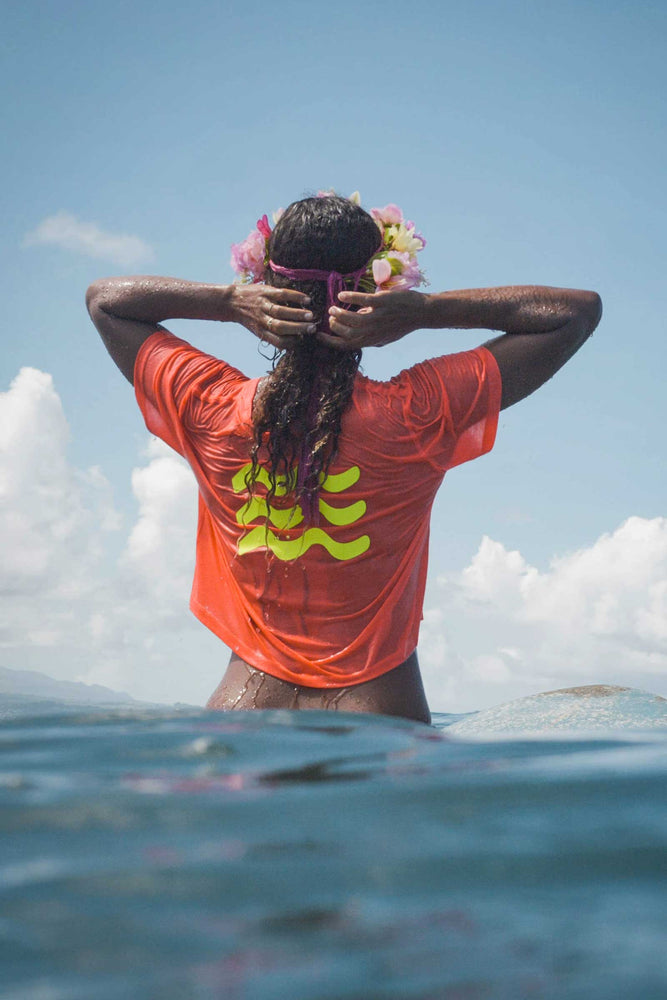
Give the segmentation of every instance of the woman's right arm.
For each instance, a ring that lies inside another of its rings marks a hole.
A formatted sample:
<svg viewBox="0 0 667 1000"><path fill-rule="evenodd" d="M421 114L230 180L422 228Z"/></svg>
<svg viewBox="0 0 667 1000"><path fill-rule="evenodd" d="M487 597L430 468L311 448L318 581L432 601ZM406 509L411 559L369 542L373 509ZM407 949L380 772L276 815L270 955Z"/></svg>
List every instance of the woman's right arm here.
<svg viewBox="0 0 667 1000"><path fill-rule="evenodd" d="M93 283L87 291L86 301L89 313L112 358L129 382L133 382L134 365L139 349L162 321L170 319L193 319L240 323L258 337L281 349L291 345L294 337L314 332L313 315L307 308L310 303L308 296L296 290L275 288L265 285L215 285L157 276L132 276L101 279Z"/></svg>
<svg viewBox="0 0 667 1000"><path fill-rule="evenodd" d="M399 339L412 330L424 328L451 329L485 329L501 331L505 334L483 345L495 356L500 370L503 388L501 407L505 408L528 396L555 374L583 344L597 326L602 312L601 299L594 292L538 286L510 286L506 287L452 291L431 295L414 292L391 292L372 295L350 292L341 292L341 301L361 307L361 312L351 312L334 307L329 318L333 336L317 335L326 342L341 349L357 349L367 346L381 346Z"/></svg>

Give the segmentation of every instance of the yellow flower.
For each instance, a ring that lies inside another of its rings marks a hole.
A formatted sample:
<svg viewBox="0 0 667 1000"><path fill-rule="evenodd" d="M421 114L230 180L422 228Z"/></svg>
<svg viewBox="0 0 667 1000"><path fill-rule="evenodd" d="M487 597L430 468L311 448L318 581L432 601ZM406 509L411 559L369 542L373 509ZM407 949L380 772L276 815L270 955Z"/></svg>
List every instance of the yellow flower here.
<svg viewBox="0 0 667 1000"><path fill-rule="evenodd" d="M408 229L404 223L401 223L390 227L387 234L390 239L390 245L392 249L400 252L415 253L421 250L423 245L421 240L414 237L414 229Z"/></svg>

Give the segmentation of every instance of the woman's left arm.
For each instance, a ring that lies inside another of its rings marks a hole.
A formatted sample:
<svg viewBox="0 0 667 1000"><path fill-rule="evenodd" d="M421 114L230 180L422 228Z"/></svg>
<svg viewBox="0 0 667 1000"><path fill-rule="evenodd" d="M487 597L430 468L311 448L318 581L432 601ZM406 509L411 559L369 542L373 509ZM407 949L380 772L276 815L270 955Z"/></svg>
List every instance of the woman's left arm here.
<svg viewBox="0 0 667 1000"><path fill-rule="evenodd" d="M251 331L254 335L280 349L288 347L294 337L313 332L312 315L307 309L310 304L308 296L295 290L274 288L266 285L216 285L155 276L136 276L100 279L87 288L86 302L89 313L112 358L126 378L132 383L136 356L144 341L167 319L195 319L239 323Z"/></svg>

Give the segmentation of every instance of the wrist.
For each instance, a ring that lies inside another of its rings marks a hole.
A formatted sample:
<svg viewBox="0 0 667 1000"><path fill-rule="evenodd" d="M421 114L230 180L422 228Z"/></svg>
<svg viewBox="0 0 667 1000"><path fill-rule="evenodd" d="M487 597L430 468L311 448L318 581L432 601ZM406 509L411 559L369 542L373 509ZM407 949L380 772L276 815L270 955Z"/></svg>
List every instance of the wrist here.
<svg viewBox="0 0 667 1000"><path fill-rule="evenodd" d="M435 328L439 325L437 319L435 297L432 293L420 293L423 295L422 318L422 329L431 329Z"/></svg>
<svg viewBox="0 0 667 1000"><path fill-rule="evenodd" d="M424 328L433 329L443 329L457 326L456 303L455 295L450 292L424 294L423 322Z"/></svg>
<svg viewBox="0 0 667 1000"><path fill-rule="evenodd" d="M239 292L243 286L235 284L225 285L214 286L214 294L216 302L216 319L222 322L235 322L238 320L239 306Z"/></svg>
<svg viewBox="0 0 667 1000"><path fill-rule="evenodd" d="M493 315L498 313L498 305L488 293L494 290L478 289L476 290L453 290L427 295L428 301L426 310L428 327L434 329L457 329L496 328L492 321Z"/></svg>

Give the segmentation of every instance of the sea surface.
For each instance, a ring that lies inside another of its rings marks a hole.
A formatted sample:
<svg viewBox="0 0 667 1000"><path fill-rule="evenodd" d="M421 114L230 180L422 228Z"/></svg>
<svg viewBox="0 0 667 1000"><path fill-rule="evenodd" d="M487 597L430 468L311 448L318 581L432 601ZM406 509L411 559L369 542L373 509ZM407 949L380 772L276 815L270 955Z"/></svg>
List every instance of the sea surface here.
<svg viewBox="0 0 667 1000"><path fill-rule="evenodd" d="M537 738L515 735L484 742L447 733L456 716L436 715L434 727L386 718L322 712L207 713L199 710L90 709L14 698L5 701L0 726L0 995L3 1000L284 1000L617 1000L667 998L667 727L588 734L554 732Z"/></svg>

